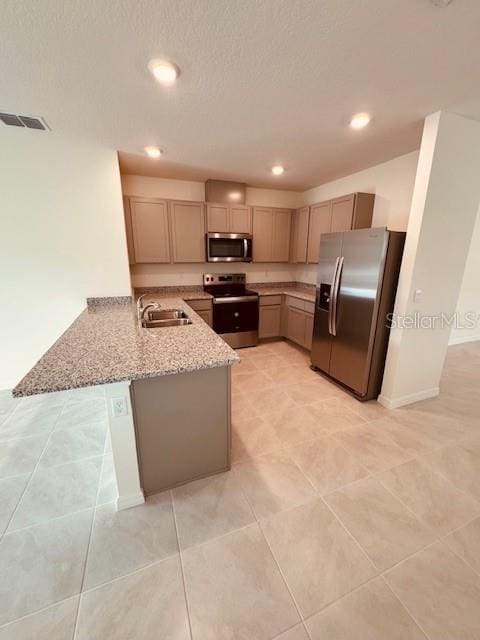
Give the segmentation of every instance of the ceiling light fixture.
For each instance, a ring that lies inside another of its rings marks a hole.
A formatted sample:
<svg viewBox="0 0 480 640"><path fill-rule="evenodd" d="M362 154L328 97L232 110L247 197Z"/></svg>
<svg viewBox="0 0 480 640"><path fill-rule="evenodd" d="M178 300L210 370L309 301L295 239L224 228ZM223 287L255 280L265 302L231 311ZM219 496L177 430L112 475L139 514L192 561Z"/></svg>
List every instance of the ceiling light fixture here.
<svg viewBox="0 0 480 640"><path fill-rule="evenodd" d="M153 159L159 158L162 154L162 152L158 147L154 146L147 146L146 148L145 146L145 151L148 156Z"/></svg>
<svg viewBox="0 0 480 640"><path fill-rule="evenodd" d="M283 166L279 165L276 165L272 167L271 171L274 175L278 176L283 174L285 170Z"/></svg>
<svg viewBox="0 0 480 640"><path fill-rule="evenodd" d="M353 116L350 121L350 127L356 130L361 129L365 127L370 123L371 119L370 115L366 113L358 113Z"/></svg>
<svg viewBox="0 0 480 640"><path fill-rule="evenodd" d="M163 60L153 59L148 64L148 68L158 82L165 86L169 86L175 83L176 80L180 73L179 68L174 64Z"/></svg>

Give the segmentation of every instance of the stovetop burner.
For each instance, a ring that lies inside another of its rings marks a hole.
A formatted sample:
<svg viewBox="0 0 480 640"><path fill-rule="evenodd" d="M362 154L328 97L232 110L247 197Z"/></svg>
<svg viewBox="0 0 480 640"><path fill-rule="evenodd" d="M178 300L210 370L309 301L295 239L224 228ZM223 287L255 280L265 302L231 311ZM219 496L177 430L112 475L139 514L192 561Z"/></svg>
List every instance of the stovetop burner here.
<svg viewBox="0 0 480 640"><path fill-rule="evenodd" d="M204 274L203 278L204 286L204 291L211 294L216 298L239 297L248 296L255 296L259 294L246 288L246 274L240 273L242 274Z"/></svg>

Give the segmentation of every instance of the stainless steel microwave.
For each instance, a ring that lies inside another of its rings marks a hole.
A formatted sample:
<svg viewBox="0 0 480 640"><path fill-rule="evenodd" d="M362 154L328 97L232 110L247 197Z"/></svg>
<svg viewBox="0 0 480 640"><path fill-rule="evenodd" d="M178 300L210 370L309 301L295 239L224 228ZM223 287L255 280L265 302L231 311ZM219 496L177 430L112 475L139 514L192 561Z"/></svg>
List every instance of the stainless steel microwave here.
<svg viewBox="0 0 480 640"><path fill-rule="evenodd" d="M206 233L206 258L208 262L252 262L252 236L249 234L223 233Z"/></svg>

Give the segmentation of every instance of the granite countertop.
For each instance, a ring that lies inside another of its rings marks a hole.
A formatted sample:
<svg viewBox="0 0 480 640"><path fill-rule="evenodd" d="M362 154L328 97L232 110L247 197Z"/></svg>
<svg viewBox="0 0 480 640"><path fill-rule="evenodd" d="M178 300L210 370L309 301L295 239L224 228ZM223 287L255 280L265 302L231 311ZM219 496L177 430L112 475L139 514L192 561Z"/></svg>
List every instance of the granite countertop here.
<svg viewBox="0 0 480 640"><path fill-rule="evenodd" d="M302 283L287 282L283 283L246 283L247 288L258 293L260 295L288 295L311 302L315 302L315 286ZM191 286L185 287L162 287L142 288L136 289L136 296L146 293L146 299L162 298L166 296L176 295L181 296L183 300L211 299L213 296L203 291L202 287Z"/></svg>
<svg viewBox="0 0 480 640"><path fill-rule="evenodd" d="M299 288L289 285L284 286L266 285L247 285L249 289L258 292L259 295L271 296L276 295L287 295L311 302L315 302L315 289L313 286L311 290L308 288Z"/></svg>
<svg viewBox="0 0 480 640"><path fill-rule="evenodd" d="M183 308L192 321L192 325L155 329L144 329L138 326L135 305L122 303L89 305L13 390L13 395L18 397L129 380L154 377L230 365L241 359L195 312L183 299L188 292L182 292L182 298L159 295L164 308ZM195 292L194 299L199 299L199 292ZM158 296L153 293L148 297L154 299Z"/></svg>

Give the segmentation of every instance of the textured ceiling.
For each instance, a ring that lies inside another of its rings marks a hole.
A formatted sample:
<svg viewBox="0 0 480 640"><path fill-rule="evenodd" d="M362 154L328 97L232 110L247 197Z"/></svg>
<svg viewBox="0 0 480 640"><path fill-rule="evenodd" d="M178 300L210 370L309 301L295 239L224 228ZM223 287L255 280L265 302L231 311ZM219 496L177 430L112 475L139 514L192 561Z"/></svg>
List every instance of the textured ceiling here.
<svg viewBox="0 0 480 640"><path fill-rule="evenodd" d="M254 186L305 189L418 148L424 115L466 102L469 116L479 117L480 0L456 0L444 10L425 0L3 0L0 15L0 110L45 116L53 130L78 133L120 150L123 170L186 178L222 177L243 180ZM183 74L175 86L167 90L156 84L146 68L149 58L169 58L179 65ZM373 114L372 126L361 132L352 132L347 125L350 114L365 110ZM163 158L155 162L134 157L148 144L157 144L166 150ZM288 169L280 179L270 175L269 166L281 162Z"/></svg>

